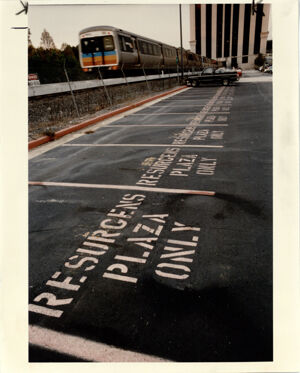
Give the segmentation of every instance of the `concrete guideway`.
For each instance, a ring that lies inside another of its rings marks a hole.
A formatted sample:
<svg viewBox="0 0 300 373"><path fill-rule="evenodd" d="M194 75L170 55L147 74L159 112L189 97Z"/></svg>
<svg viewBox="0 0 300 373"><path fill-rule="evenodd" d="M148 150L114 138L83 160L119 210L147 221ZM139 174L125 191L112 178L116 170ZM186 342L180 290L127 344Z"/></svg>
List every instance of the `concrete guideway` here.
<svg viewBox="0 0 300 373"><path fill-rule="evenodd" d="M85 135L74 137L68 142L32 158L30 162L30 300L30 361L153 361L157 360L208 362L231 361L272 361L272 87L270 83L249 82L228 87L204 87L186 90L122 117ZM89 346L95 346L100 352L91 355ZM78 349L74 340L79 341L83 347Z"/></svg>
<svg viewBox="0 0 300 373"><path fill-rule="evenodd" d="M69 92L70 90L69 84L66 82L61 83L56 83L44 84L33 86L28 86L28 97L32 97ZM99 87L103 87L102 81L98 79L89 80L70 82L71 87L73 91L95 88ZM107 86L121 85L123 84L141 82L145 82L146 80L145 76L141 76L131 77L124 78L118 78L104 79L104 85ZM180 78L181 74L179 73L174 73L166 74L167 73L159 75L147 75L147 81L156 80L174 78ZM187 76L193 74L191 73L185 72L184 75Z"/></svg>

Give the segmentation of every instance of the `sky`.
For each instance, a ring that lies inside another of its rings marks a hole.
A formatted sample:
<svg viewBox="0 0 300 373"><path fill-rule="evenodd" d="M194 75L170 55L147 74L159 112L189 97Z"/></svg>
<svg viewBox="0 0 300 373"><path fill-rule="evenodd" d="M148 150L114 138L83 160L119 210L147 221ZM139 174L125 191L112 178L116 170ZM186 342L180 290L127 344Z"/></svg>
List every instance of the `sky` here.
<svg viewBox="0 0 300 373"><path fill-rule="evenodd" d="M30 5L28 15L28 26L31 32L31 41L35 47L39 47L41 35L44 29L48 31L54 40L57 48L61 47L63 42L75 47L78 43L78 35L80 30L92 26L107 25L116 27L172 45L176 47L180 47L180 35L179 4L159 5L130 5ZM189 10L189 5L182 5L182 22L183 48L190 49L189 43L190 37Z"/></svg>

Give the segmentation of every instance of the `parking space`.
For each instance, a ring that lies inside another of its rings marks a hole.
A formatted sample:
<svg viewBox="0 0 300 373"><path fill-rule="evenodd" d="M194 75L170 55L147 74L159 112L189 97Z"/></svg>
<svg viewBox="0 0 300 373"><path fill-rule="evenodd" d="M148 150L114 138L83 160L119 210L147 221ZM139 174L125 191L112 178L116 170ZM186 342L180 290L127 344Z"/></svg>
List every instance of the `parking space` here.
<svg viewBox="0 0 300 373"><path fill-rule="evenodd" d="M174 145L182 147L189 147L192 145L198 147L204 147L208 145L218 147L224 143L223 137L224 131L223 126L214 126L214 128L206 126L200 128L188 125L184 127L171 125L163 125L144 126L139 124L135 126L119 126L111 124L111 125L103 127L92 134L85 135L70 142L68 146L84 144L101 144L105 145L110 144L116 145L121 144L130 144L130 146L142 144L144 145L157 145L161 146L162 141L168 145ZM155 131L155 137L153 134Z"/></svg>
<svg viewBox="0 0 300 373"><path fill-rule="evenodd" d="M225 87L205 87L189 89L134 112L103 127L83 135L30 160L30 220L29 294L31 361L181 361L192 362L245 361L272 361L272 100L272 83L250 83ZM72 345L75 336L84 347L78 350ZM106 353L100 356L94 351L104 346ZM48 342L54 331L58 342Z"/></svg>

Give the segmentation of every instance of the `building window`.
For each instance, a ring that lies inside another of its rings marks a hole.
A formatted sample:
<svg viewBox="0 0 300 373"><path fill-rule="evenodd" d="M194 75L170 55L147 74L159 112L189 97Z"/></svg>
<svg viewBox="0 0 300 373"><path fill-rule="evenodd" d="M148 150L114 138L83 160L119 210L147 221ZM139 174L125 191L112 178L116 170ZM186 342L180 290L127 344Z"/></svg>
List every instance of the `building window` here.
<svg viewBox="0 0 300 373"><path fill-rule="evenodd" d="M250 31L251 11L251 4L246 4L245 7L244 26L243 45L243 54L242 63L248 63L249 45L249 35Z"/></svg>
<svg viewBox="0 0 300 373"><path fill-rule="evenodd" d="M196 48L196 52L197 54L201 54L201 6L200 4L196 4L195 7L195 30Z"/></svg>
<svg viewBox="0 0 300 373"><path fill-rule="evenodd" d="M230 4L226 4L225 7L225 21L224 40L224 57L229 57L230 51L230 33L231 15L231 6Z"/></svg>
<svg viewBox="0 0 300 373"><path fill-rule="evenodd" d="M257 4L257 11L256 20L255 31L254 50L254 54L258 54L260 51L260 37L262 25L263 9L263 5L261 4Z"/></svg>
<svg viewBox="0 0 300 373"><path fill-rule="evenodd" d="M234 57L238 56L237 55L238 47L238 38L239 18L239 11L240 5L238 4L234 4L233 7L233 20L232 39L232 50L231 55ZM232 65L235 66L234 63L234 58L232 60ZM235 65L236 63L237 59L235 58Z"/></svg>
<svg viewBox="0 0 300 373"><path fill-rule="evenodd" d="M222 4L218 4L217 7L217 27L216 34L217 32L216 43L216 57L218 58L222 57L222 37L223 19L223 6Z"/></svg>
<svg viewBox="0 0 300 373"><path fill-rule="evenodd" d="M212 19L212 6L213 5L210 4L206 5L206 57L211 58L211 43Z"/></svg>

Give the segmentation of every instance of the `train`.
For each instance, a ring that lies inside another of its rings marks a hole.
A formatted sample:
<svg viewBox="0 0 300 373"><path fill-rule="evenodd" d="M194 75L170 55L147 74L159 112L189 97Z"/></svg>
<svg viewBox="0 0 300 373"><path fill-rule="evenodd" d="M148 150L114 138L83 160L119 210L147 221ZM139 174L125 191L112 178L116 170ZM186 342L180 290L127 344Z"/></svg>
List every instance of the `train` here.
<svg viewBox="0 0 300 373"><path fill-rule="evenodd" d="M85 71L91 71L98 67L103 71L120 71L128 73L130 71L139 71L143 70L144 73L150 73L156 71L172 72L181 71L181 65L184 71L199 71L208 66L221 67L221 63L215 60L204 57L187 50L179 48L120 29L110 26L96 26L83 29L79 33L79 54L81 67Z"/></svg>

